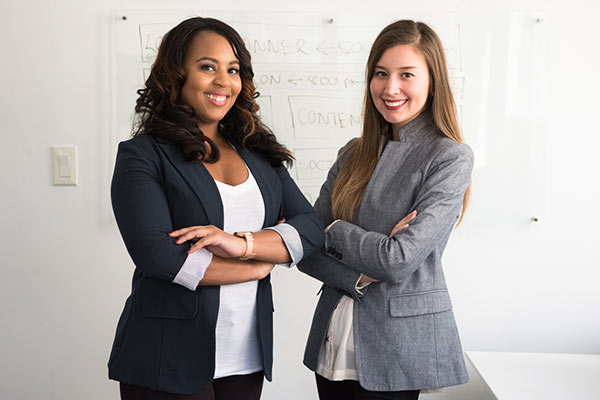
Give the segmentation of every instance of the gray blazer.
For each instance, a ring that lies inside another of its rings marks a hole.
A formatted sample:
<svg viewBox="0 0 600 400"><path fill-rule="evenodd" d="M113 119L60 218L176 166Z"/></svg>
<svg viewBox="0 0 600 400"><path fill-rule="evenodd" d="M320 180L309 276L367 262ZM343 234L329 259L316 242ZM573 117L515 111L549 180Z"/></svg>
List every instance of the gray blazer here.
<svg viewBox="0 0 600 400"><path fill-rule="evenodd" d="M361 386L372 391L422 390L461 384L468 380L463 354L441 263L442 255L449 237L459 217L465 191L469 183L473 164L473 153L467 145L458 143L435 133L429 113L424 113L401 129L399 141L387 141L366 190L354 222L338 221L327 231L325 247L300 263L298 269L323 282L322 293L316 308L304 356L304 364L313 371L317 368L318 353L325 338L332 312L343 294L355 299L353 324L357 367ZM326 225L332 222L331 195L338 172L348 156L342 149L337 161L332 167L316 201L315 207ZM419 213L409 228L399 231L392 238L388 236L396 222L415 209ZM372 284L359 295L354 290L361 272L380 281Z"/></svg>

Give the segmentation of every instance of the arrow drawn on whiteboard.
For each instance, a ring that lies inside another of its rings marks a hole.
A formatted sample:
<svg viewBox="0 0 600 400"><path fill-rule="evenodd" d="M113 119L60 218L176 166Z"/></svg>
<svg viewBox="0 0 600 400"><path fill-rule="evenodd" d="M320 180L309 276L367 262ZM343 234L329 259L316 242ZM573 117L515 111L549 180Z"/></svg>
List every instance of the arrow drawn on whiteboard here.
<svg viewBox="0 0 600 400"><path fill-rule="evenodd" d="M316 50L324 54L324 55L328 55L329 54L325 51L323 50L332 50L335 48L332 46L325 46L326 42L327 44L327 39L322 42L316 48Z"/></svg>
<svg viewBox="0 0 600 400"><path fill-rule="evenodd" d="M295 74L287 80L289 83L294 85L296 86L298 85L297 82L301 82L304 80L301 78L294 78Z"/></svg>

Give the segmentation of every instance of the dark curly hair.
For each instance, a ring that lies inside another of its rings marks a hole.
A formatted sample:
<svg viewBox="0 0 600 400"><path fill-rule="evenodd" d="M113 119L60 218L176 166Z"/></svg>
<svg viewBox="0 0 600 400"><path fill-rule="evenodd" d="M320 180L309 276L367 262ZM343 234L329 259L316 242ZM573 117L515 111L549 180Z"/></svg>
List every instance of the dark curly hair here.
<svg viewBox="0 0 600 400"><path fill-rule="evenodd" d="M240 63L240 75L242 83L242 89L234 105L220 122L219 132L224 138L249 150L258 151L266 157L272 166L279 167L285 163L291 166L293 159L291 152L279 142L269 128L264 125L257 113L259 108L255 100L259 95L253 83L254 74L251 64L251 57L240 35L230 26L218 20L210 18L195 17L185 20L168 32L163 38L156 58L144 88L137 91L139 96L135 108L137 122L132 136L145 134L172 142L180 148L187 160L194 161L217 162L221 156L215 143L202 132L193 120L194 109L181 101L180 94L186 78L183 66L189 46L199 32L210 31L220 35L227 39ZM207 142L211 146L209 153Z"/></svg>

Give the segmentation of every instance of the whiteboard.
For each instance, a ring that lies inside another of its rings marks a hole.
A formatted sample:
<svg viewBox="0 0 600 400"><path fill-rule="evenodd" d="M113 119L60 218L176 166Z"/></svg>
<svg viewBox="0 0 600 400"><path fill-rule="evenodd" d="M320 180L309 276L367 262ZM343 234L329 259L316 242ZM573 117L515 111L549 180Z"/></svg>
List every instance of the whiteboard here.
<svg viewBox="0 0 600 400"><path fill-rule="evenodd" d="M359 136L362 122L361 110L365 87L365 65L372 42L382 28L394 20L408 18L426 22L437 32L444 44L452 86L465 139L475 152L476 162L474 176L473 205L467 215L469 224L479 229L523 227L534 217L543 216L542 181L543 154L538 152L541 136L539 119L543 103L538 66L540 58L536 51L539 47L541 19L537 16L519 13L460 14L452 13L395 13L392 18L387 14L233 13L197 10L171 11L122 11L115 16L112 26L112 127L114 145L130 136L137 89L142 88L156 54L162 35L185 18L198 15L218 18L233 26L243 38L252 57L261 116L283 143L292 150L296 158L291 174L308 199L314 202L340 147L353 137Z"/></svg>

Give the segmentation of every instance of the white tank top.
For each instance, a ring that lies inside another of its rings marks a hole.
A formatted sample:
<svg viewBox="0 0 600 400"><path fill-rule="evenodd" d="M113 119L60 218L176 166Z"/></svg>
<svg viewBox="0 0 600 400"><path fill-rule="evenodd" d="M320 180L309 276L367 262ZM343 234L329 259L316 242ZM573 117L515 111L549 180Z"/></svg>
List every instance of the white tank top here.
<svg viewBox="0 0 600 400"><path fill-rule="evenodd" d="M258 281L253 281L230 285L221 285L220 290L220 299L216 330L215 379L233 375L242 375L257 372L263 369L262 353L258 333L258 324L256 304L257 288ZM265 215L264 202L258 185L248 169L248 179L239 185L233 186L221 182L215 181L222 199L224 215L224 231L232 234L237 231L250 231L255 232L262 229Z"/></svg>

